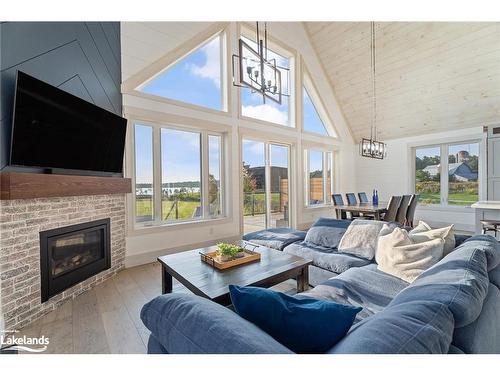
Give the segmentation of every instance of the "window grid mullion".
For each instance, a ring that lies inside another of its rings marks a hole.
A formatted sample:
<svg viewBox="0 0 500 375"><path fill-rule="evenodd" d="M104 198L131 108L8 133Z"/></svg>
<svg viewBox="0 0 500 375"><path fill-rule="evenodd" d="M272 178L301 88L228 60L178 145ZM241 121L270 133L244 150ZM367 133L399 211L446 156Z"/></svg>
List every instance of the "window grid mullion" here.
<svg viewBox="0 0 500 375"><path fill-rule="evenodd" d="M209 196L208 192L209 186L209 159L208 140L208 136L206 132L200 132L201 150L201 164L200 162L201 170L200 172L201 176L201 184L200 188L202 207L202 218L206 219L209 218Z"/></svg>
<svg viewBox="0 0 500 375"><path fill-rule="evenodd" d="M328 167L327 158L327 154L326 152L322 152L323 166L322 165L323 185L323 204L326 204L327 202L327 197L326 199L327 191L327 171Z"/></svg>
<svg viewBox="0 0 500 375"><path fill-rule="evenodd" d="M161 128L154 125L153 130L153 198L154 222L162 222L162 175L161 171L162 167L161 142Z"/></svg>
<svg viewBox="0 0 500 375"><path fill-rule="evenodd" d="M441 177L440 181L441 185L440 190L441 204L445 206L448 205L448 189L449 175L448 171L449 171L448 148L448 144L443 144L440 148L441 156L440 161L441 159Z"/></svg>

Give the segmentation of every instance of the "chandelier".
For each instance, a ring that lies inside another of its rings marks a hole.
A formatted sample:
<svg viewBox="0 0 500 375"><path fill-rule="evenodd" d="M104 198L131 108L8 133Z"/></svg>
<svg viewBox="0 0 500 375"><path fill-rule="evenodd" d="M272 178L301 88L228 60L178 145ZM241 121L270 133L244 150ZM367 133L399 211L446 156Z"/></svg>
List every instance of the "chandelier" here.
<svg viewBox="0 0 500 375"><path fill-rule="evenodd" d="M370 139L362 138L360 145L360 156L378 159L383 159L387 154L387 148L386 144L377 140L377 116L376 93L376 53L375 40L376 42L375 33L375 22L371 22L371 59L372 81L372 118L370 132Z"/></svg>
<svg viewBox="0 0 500 375"><path fill-rule="evenodd" d="M258 93L262 95L264 104L267 98L281 105L283 96L289 96L287 91L289 86L289 68L277 65L276 57L272 58L268 58L267 22L264 22L264 36L262 40L259 29L259 22L256 22L256 43L243 37L239 38L239 55L232 55L232 63L233 85L239 87L250 89L254 93ZM271 55L276 55L271 52Z"/></svg>

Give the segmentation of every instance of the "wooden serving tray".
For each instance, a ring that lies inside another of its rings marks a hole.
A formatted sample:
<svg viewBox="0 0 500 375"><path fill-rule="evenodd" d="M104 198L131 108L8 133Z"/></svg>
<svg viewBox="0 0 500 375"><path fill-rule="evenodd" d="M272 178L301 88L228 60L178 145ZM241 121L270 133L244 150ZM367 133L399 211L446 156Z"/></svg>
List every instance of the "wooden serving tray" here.
<svg viewBox="0 0 500 375"><path fill-rule="evenodd" d="M200 253L201 257L201 260L218 269L222 270L241 265L261 260L261 254L244 248L244 256L242 257L227 261L222 261L218 255L216 251L205 253Z"/></svg>

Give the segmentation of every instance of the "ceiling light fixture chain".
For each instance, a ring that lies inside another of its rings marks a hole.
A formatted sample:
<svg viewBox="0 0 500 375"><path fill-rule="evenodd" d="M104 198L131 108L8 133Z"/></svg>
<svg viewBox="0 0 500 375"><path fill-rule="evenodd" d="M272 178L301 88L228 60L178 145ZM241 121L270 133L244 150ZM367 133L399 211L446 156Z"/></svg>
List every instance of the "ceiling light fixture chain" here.
<svg viewBox="0 0 500 375"><path fill-rule="evenodd" d="M360 152L361 156L379 159L383 159L387 153L387 148L386 144L377 140L378 136L377 131L377 84L376 80L377 76L376 71L376 31L375 22L371 21L370 26L371 44L370 48L371 52L370 56L372 79L372 107L371 105L372 115L370 129L370 139L362 138L360 145Z"/></svg>

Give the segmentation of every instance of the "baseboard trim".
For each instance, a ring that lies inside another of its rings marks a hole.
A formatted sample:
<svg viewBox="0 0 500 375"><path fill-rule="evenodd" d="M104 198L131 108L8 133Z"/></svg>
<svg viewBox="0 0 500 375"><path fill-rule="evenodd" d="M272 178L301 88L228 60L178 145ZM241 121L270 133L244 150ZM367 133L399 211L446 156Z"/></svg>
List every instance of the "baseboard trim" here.
<svg viewBox="0 0 500 375"><path fill-rule="evenodd" d="M159 256L177 253L180 252L187 251L208 246L211 246L221 242L234 242L239 240L242 238L239 236L234 236L230 237L224 238L219 239L196 243L181 246L177 246L174 248L170 248L155 250L138 254L128 255L125 256L125 268L129 268L145 264L151 263L156 261Z"/></svg>

